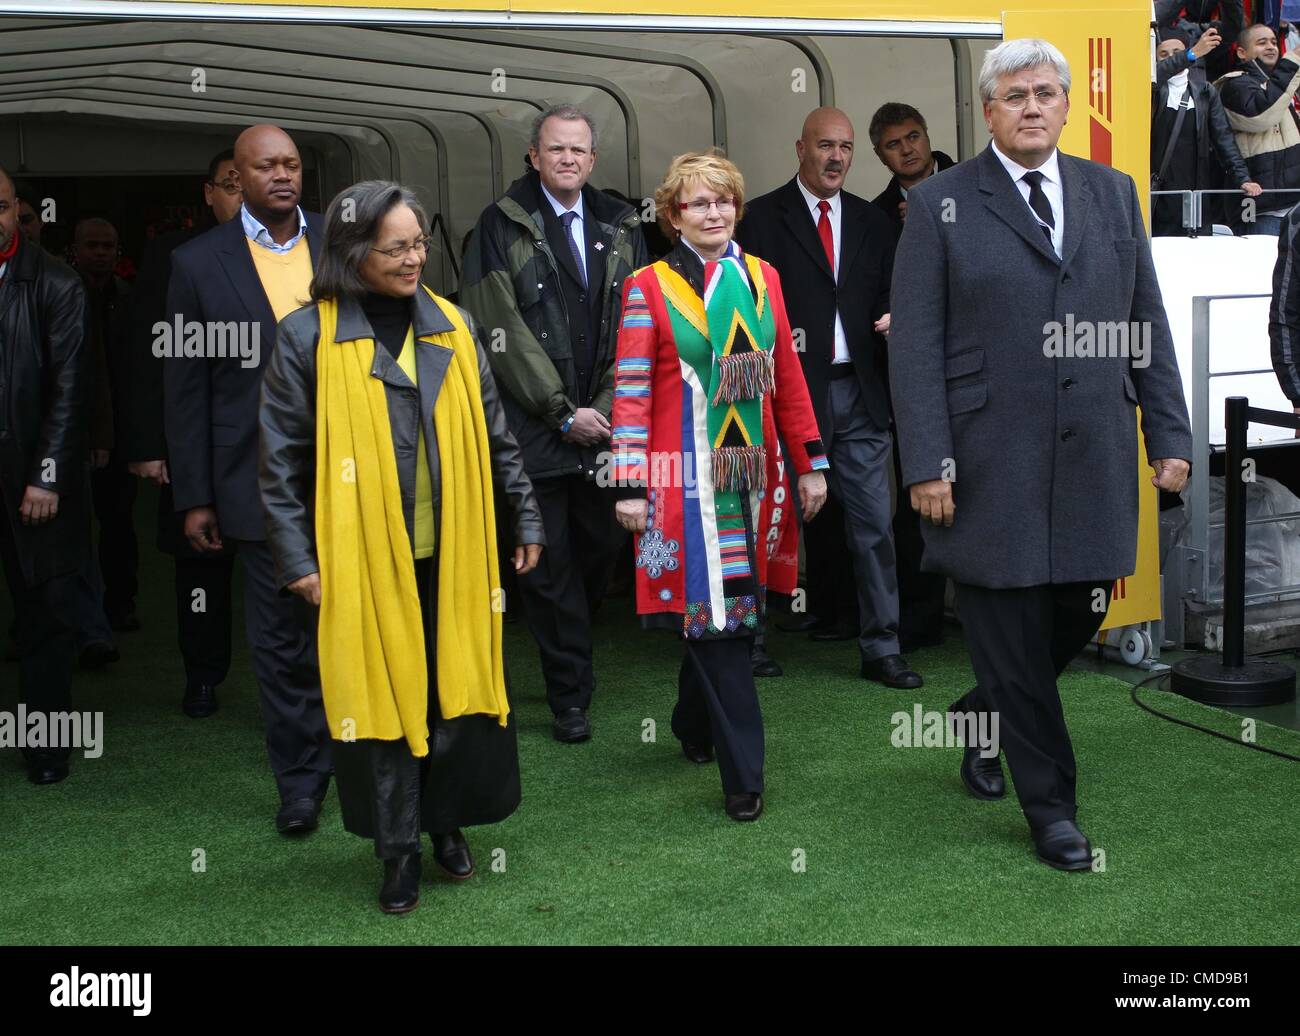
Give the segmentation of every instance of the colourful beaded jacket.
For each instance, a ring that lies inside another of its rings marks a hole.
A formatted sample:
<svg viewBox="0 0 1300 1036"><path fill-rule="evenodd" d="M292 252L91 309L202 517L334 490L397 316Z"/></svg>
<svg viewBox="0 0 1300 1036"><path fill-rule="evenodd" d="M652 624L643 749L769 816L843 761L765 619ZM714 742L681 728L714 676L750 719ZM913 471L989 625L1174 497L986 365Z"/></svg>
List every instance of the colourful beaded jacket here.
<svg viewBox="0 0 1300 1036"><path fill-rule="evenodd" d="M726 326L706 304L718 289L746 282L723 278L723 263L705 263L702 293L681 273L681 243L665 260L639 270L625 282L622 326L618 338L611 441L613 485L644 491L648 503L647 530L634 537L637 611L644 616L680 614L683 637L747 636L760 628L765 591L792 593L797 575L797 476L828 467L784 305L778 274L772 266L731 246L737 269L749 273L748 293Z"/></svg>

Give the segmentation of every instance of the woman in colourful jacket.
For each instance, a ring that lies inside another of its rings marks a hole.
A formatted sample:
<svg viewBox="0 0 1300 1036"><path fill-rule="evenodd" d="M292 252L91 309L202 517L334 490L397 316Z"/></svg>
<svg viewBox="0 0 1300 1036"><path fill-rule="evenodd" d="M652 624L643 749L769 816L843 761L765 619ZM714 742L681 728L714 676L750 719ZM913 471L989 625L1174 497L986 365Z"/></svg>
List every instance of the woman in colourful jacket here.
<svg viewBox="0 0 1300 1036"><path fill-rule="evenodd" d="M772 266L742 252L732 236L743 210L744 182L736 166L717 152L683 154L674 160L654 197L660 225L677 241L667 257L628 278L617 355L611 444L617 520L635 536L637 609L647 626L672 628L686 640L671 728L688 760L702 765L717 757L728 816L744 822L762 813L764 733L750 659L752 640L762 627L769 562L795 505L791 490L794 475L804 520L812 519L826 499L826 461L785 310L778 275Z"/></svg>

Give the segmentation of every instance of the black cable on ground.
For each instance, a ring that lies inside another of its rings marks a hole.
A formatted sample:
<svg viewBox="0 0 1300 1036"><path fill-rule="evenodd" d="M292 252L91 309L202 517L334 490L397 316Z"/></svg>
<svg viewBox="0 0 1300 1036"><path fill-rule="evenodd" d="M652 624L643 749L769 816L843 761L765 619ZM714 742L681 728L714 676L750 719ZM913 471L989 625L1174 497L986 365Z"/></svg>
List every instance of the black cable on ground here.
<svg viewBox="0 0 1300 1036"><path fill-rule="evenodd" d="M1168 671L1152 675L1132 686L1131 697L1134 703L1148 713L1179 725L1211 735L1233 744L1300 763L1300 756L1294 755L1242 740L1217 731L1176 717L1160 711L1141 701L1138 696L1139 689L1149 684L1169 678Z"/></svg>

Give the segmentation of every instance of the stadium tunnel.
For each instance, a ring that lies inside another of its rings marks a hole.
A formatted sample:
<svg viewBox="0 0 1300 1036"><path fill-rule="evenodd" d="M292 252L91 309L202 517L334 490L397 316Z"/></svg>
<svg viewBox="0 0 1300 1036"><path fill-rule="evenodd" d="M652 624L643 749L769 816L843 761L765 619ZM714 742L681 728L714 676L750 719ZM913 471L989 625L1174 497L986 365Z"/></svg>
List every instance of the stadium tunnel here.
<svg viewBox="0 0 1300 1036"><path fill-rule="evenodd" d="M363 178L393 178L417 189L436 223L426 279L437 291L455 290L462 241L483 209L523 170L531 121L548 103L573 102L593 114L601 130L592 184L639 200L649 197L673 154L712 145L723 147L742 169L752 198L794 175L794 143L806 112L821 103L842 107L854 121L859 146L849 188L870 199L890 176L871 151L867 131L873 110L886 101L906 101L927 115L933 147L961 160L986 142L975 77L985 49L998 42L987 24L825 23L827 32L808 36L747 26L741 19L710 31L636 31L595 28L595 18L553 16L550 24L524 28L468 26L459 12L404 12L402 22L381 21L376 11L338 11L285 22L284 11L222 4L220 21L201 10L160 21L127 17L6 17L0 3L0 159L29 194L55 199L55 238L67 239L74 218L94 211L118 223L125 255L139 255L149 219L161 212L200 214L195 175L247 125L271 121L292 132L304 157L304 204L321 210L340 189Z"/></svg>

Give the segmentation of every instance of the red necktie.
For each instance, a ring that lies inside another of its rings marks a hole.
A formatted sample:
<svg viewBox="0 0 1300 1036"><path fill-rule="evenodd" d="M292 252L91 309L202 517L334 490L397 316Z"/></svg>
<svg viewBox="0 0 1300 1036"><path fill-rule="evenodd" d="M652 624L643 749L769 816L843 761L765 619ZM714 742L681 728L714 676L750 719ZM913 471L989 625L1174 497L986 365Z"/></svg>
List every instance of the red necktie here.
<svg viewBox="0 0 1300 1036"><path fill-rule="evenodd" d="M835 276L835 255L833 235L828 213L830 207L829 202L823 199L817 203L820 214L818 222L818 231L827 259L829 267L833 277Z"/></svg>

